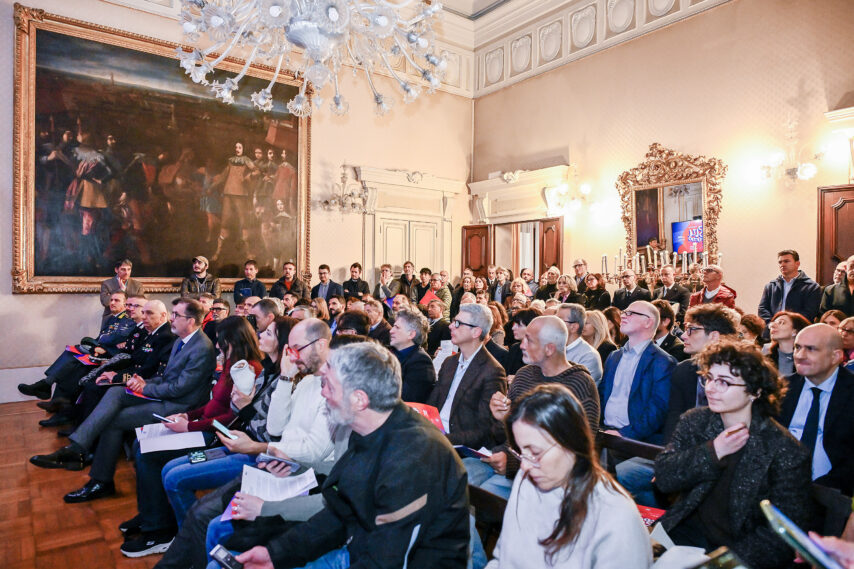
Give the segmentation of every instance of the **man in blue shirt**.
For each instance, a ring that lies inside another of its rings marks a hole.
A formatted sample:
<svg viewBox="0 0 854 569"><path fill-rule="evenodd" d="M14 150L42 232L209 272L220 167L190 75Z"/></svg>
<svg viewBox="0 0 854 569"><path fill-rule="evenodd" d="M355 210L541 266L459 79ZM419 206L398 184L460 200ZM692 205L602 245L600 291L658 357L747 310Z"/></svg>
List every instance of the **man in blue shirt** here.
<svg viewBox="0 0 854 569"><path fill-rule="evenodd" d="M260 281L256 279L258 271L257 262L253 259L245 261L244 268L244 272L245 278L235 282L233 295L235 306L242 305L245 299L249 297L256 296L260 298L264 298L268 295L265 285Z"/></svg>

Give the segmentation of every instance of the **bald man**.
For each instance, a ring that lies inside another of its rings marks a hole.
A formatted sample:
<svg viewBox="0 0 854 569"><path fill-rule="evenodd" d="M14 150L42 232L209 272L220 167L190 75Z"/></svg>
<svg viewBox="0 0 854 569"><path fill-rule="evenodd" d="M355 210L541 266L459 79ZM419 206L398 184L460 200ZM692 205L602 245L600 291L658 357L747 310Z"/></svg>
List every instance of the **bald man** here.
<svg viewBox="0 0 854 569"><path fill-rule="evenodd" d="M850 413L854 405L854 373L840 367L843 357L842 340L834 328L826 324L815 324L805 328L797 335L794 346L795 373L786 378L789 388L783 401L780 422L812 452L812 476L816 483L838 489L850 496L854 487L854 416Z"/></svg>

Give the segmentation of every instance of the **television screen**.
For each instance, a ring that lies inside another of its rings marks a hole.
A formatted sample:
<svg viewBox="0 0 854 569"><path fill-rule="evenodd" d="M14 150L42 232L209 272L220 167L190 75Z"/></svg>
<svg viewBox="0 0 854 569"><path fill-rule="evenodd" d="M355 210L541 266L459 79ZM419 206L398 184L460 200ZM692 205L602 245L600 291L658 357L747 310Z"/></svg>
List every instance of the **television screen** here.
<svg viewBox="0 0 854 569"><path fill-rule="evenodd" d="M694 244L696 244L696 251L701 254L704 250L703 227L702 218L693 220L676 222L672 222L672 241L673 251L679 255L683 252L694 253Z"/></svg>

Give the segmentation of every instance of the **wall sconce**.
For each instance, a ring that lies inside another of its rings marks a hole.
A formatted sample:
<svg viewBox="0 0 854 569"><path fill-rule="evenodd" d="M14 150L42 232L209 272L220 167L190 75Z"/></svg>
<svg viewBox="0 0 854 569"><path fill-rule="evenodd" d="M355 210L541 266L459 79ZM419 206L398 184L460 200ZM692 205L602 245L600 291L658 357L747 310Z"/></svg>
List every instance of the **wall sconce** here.
<svg viewBox="0 0 854 569"><path fill-rule="evenodd" d="M849 92L843 98L836 110L826 112L824 115L828 121L834 128L833 132L841 134L848 140L849 158L849 183L854 183L854 92Z"/></svg>
<svg viewBox="0 0 854 569"><path fill-rule="evenodd" d="M332 183L332 197L324 200L317 200L313 203L318 207L326 211L339 211L343 213L364 213L367 211L368 191L362 184L351 177L351 167L342 164L341 169L340 183Z"/></svg>
<svg viewBox="0 0 854 569"><path fill-rule="evenodd" d="M786 124L787 132L786 136L788 152L780 151L774 153L760 166L763 178L767 180L774 179L787 179L789 184L793 184L797 180L808 180L814 178L818 171L815 161L823 159L823 153L813 153L805 152L805 148L798 149L799 141L797 131L798 121L791 117Z"/></svg>

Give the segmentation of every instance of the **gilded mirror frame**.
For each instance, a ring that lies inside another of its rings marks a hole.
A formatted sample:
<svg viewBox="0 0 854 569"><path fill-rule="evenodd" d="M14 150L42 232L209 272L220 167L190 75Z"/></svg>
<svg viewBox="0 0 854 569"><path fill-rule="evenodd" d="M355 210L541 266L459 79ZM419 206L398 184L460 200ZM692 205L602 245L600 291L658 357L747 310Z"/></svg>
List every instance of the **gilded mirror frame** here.
<svg viewBox="0 0 854 569"><path fill-rule="evenodd" d="M618 178L616 184L620 199L622 218L626 233L626 251L630 258L636 251L636 234L635 195L637 191L659 188L659 227L661 227L662 208L660 201L664 188L668 186L702 182L704 247L708 254L710 264L718 261L717 225L722 205L721 184L727 172L727 166L719 159L684 154L665 147L659 143L653 143L646 154L645 160L636 167L622 173Z"/></svg>

